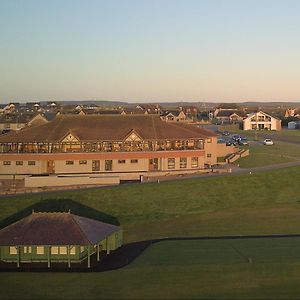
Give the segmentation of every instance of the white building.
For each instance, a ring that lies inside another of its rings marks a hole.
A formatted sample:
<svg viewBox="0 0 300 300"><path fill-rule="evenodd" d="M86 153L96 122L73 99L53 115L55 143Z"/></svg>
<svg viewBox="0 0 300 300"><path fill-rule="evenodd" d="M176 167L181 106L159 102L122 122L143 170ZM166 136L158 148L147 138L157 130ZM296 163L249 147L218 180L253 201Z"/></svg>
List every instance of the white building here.
<svg viewBox="0 0 300 300"><path fill-rule="evenodd" d="M253 113L243 120L243 130L281 130L281 120L271 116L261 111L255 113Z"/></svg>

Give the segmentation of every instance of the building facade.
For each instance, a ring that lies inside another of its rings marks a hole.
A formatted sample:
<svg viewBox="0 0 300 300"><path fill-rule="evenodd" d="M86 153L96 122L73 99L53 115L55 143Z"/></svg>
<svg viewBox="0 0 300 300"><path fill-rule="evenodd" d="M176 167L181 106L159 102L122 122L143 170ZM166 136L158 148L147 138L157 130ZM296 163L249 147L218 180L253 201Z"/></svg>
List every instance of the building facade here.
<svg viewBox="0 0 300 300"><path fill-rule="evenodd" d="M261 111L258 112L250 114L247 118L243 120L243 130L277 130L275 131L281 130L281 120L278 119L272 116Z"/></svg>
<svg viewBox="0 0 300 300"><path fill-rule="evenodd" d="M16 133L10 133L0 137L0 175L19 175L24 177L31 175L94 174L111 175L116 174L122 179L136 179L140 176L152 172L160 172L165 173L175 171L196 171L217 163L217 159L235 151L235 149L217 143L217 135L212 132L186 124L170 123L162 121L158 115L89 115L85 116L73 115L61 115L49 123L24 129Z"/></svg>

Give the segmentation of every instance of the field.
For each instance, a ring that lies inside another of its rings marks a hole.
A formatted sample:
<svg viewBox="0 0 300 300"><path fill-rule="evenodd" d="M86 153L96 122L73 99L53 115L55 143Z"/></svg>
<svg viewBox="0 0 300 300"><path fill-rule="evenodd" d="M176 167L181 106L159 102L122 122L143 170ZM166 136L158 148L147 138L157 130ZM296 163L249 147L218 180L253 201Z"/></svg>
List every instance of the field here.
<svg viewBox="0 0 300 300"><path fill-rule="evenodd" d="M300 238L287 238L283 239L256 239L242 240L174 241L160 242L151 246L135 261L130 265L120 270L101 273L76 273L70 274L56 273L30 273L26 274L14 273L1 274L2 287L0 294L3 298L10 298L45 299L59 299L63 297L69 299L106 299L110 298L123 299L190 299L194 298L199 299L217 298L222 299L250 299L291 299L300 293L299 279L300 275Z"/></svg>
<svg viewBox="0 0 300 300"><path fill-rule="evenodd" d="M250 168L270 165L283 163L295 161L300 161L300 145L283 142L275 141L273 146L266 146L261 143L250 143L249 147L250 151L250 155L235 162L242 168Z"/></svg>
<svg viewBox="0 0 300 300"><path fill-rule="evenodd" d="M2 227L34 210L68 210L89 217L121 224L124 229L125 242L130 242L163 237L259 234L300 233L300 196L299 192L300 168L295 167L267 172L219 177L215 177L159 183L140 184L73 192L61 192L45 195L29 195L0 199L0 223ZM290 299L299 295L300 264L299 255L300 251L298 239L278 240L258 240L244 241L171 241L154 244L134 262L125 268L102 273L74 273L70 274L56 273L0 273L1 286L0 298L48 299L143 298L231 298L283 298ZM247 262L250 256L252 263Z"/></svg>

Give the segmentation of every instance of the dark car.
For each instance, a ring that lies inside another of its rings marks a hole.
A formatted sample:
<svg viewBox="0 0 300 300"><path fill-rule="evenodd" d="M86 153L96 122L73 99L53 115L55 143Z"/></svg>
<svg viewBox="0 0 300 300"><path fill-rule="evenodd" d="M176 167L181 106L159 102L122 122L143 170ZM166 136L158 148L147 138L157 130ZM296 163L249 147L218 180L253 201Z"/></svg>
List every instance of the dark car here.
<svg viewBox="0 0 300 300"><path fill-rule="evenodd" d="M224 136L229 136L231 134L227 131L223 131L222 134Z"/></svg>
<svg viewBox="0 0 300 300"><path fill-rule="evenodd" d="M238 142L239 145L248 145L248 141L247 138L241 138Z"/></svg>

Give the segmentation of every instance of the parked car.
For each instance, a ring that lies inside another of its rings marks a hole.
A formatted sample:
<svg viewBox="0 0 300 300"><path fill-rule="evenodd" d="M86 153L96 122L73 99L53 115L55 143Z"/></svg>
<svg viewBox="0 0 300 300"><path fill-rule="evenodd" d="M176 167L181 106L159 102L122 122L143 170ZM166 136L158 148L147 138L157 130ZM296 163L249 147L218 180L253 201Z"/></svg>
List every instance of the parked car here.
<svg viewBox="0 0 300 300"><path fill-rule="evenodd" d="M223 131L222 134L224 136L229 136L231 134L227 131Z"/></svg>
<svg viewBox="0 0 300 300"><path fill-rule="evenodd" d="M247 138L241 138L238 142L239 145L248 145L248 141Z"/></svg>
<svg viewBox="0 0 300 300"><path fill-rule="evenodd" d="M273 145L274 144L272 140L270 139L265 139L263 143L265 144L263 145Z"/></svg>
<svg viewBox="0 0 300 300"><path fill-rule="evenodd" d="M232 140L237 141L241 139L241 136L236 134L232 136Z"/></svg>

